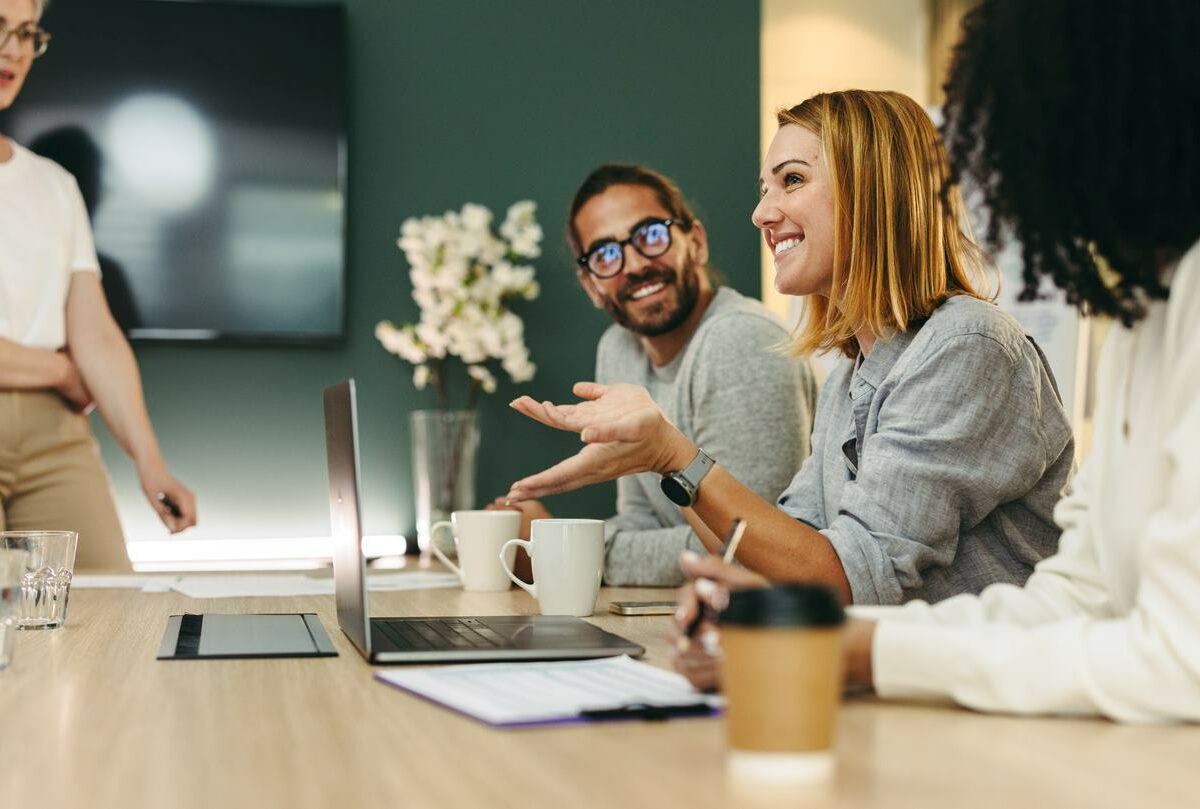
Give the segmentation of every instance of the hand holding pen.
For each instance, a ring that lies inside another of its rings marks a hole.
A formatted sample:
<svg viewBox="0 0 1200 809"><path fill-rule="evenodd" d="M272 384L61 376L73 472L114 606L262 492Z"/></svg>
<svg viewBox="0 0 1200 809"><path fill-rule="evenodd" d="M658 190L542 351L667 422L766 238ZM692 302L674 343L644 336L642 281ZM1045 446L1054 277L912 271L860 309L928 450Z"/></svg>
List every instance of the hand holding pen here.
<svg viewBox="0 0 1200 809"><path fill-rule="evenodd" d="M736 522L728 533L723 555L699 555L686 550L680 557L681 568L692 582L679 589L679 607L675 617L680 636L674 661L675 668L681 673L699 690L711 690L716 688L720 658L715 624L720 612L727 604L730 591L769 586L767 580L760 575L732 563L737 547L734 542ZM691 642L698 632L700 643Z"/></svg>
<svg viewBox="0 0 1200 809"><path fill-rule="evenodd" d="M677 642L678 651L685 651L693 639L702 622L706 620L713 624L717 620L720 610L724 608L729 593L718 591L714 582L706 578L699 578L694 582L698 595L708 597L700 599L700 607L694 616L687 624ZM723 564L728 565L732 563L746 527L746 522L740 518L735 518L731 524L725 540L721 558Z"/></svg>
<svg viewBox="0 0 1200 809"><path fill-rule="evenodd" d="M182 517L182 512L177 503L173 500L164 492L157 493L157 499L168 511L171 516L178 519Z"/></svg>
<svg viewBox="0 0 1200 809"><path fill-rule="evenodd" d="M173 476L162 462L147 464L139 469L139 477L143 492L156 513L171 533L177 533L196 524L197 509L195 495Z"/></svg>

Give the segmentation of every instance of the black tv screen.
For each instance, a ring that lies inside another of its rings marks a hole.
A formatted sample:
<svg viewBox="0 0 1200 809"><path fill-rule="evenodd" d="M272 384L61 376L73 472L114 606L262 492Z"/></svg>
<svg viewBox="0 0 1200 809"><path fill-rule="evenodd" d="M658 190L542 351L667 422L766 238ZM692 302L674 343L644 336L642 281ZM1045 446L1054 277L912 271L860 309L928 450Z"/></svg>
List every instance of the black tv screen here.
<svg viewBox="0 0 1200 809"><path fill-rule="evenodd" d="M42 23L53 36L48 52L35 62L21 96L0 118L0 130L24 145L59 162L76 175L90 210L107 294L115 316L132 338L324 341L342 336L344 313L344 241L343 12L339 6L291 6L160 0L53 0Z"/></svg>

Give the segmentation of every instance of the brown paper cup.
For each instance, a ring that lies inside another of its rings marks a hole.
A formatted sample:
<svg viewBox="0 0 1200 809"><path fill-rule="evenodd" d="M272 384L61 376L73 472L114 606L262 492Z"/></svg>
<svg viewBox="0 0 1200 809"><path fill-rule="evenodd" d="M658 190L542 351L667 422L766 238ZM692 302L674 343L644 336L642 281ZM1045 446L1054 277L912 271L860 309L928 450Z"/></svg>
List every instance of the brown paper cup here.
<svg viewBox="0 0 1200 809"><path fill-rule="evenodd" d="M833 742L842 681L842 611L832 593L817 587L791 585L732 594L729 608L722 617L722 681L727 701L726 720L728 745L727 768L730 781L764 785L774 783L809 783L830 779L834 769Z"/></svg>

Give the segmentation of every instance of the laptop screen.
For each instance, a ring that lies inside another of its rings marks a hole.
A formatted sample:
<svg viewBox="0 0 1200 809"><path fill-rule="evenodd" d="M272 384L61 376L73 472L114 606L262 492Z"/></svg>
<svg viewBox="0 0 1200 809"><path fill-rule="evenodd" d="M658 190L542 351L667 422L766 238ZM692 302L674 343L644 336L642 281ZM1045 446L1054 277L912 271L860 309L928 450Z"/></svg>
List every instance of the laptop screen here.
<svg viewBox="0 0 1200 809"><path fill-rule="evenodd" d="M353 378L325 389L324 404L331 526L336 606L339 626L366 657L370 655L370 637L365 585L365 562L361 548L361 523L358 496L358 448L355 387Z"/></svg>

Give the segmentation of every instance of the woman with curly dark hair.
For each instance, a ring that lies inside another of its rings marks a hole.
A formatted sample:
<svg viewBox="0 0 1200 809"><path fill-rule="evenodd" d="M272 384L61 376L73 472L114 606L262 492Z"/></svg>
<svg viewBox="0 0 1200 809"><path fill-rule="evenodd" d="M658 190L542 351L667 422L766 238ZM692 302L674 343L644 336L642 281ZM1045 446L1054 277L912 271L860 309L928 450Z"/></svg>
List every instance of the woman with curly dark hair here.
<svg viewBox="0 0 1200 809"><path fill-rule="evenodd" d="M1200 4L1192 0L985 0L966 20L948 84L946 136L956 175L979 185L993 214L990 241L1009 233L1024 246L1026 295L1033 295L1048 277L1082 310L1119 318L1104 347L1099 367L1093 450L1055 516L1063 529L1058 552L1040 563L1024 587L1000 584L932 606L918 600L902 607L856 609L847 644L847 677L887 697L949 699L978 710L1033 714L1096 714L1127 722L1200 721L1200 241L1200 60L1196 56L1195 33L1200 30ZM735 588L755 585L754 575L705 559L684 561L686 572ZM682 600L681 621L688 621L697 607L691 589Z"/></svg>

